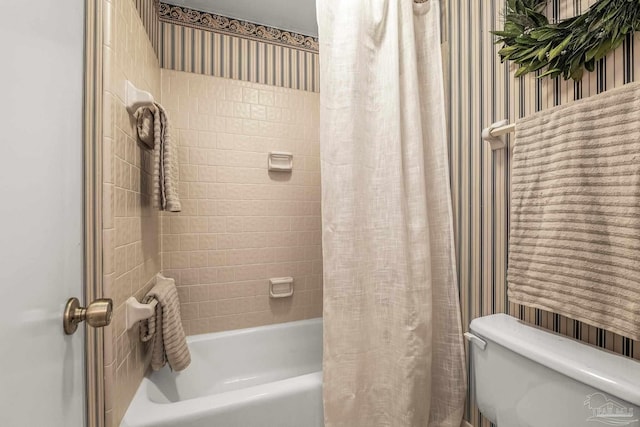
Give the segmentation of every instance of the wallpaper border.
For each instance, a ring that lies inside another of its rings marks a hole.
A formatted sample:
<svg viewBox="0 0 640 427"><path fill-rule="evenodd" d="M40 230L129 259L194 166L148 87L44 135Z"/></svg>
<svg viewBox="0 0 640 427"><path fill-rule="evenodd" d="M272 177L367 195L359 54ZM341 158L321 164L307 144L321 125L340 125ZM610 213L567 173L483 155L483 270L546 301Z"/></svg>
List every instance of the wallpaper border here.
<svg viewBox="0 0 640 427"><path fill-rule="evenodd" d="M166 22L249 39L285 46L315 53L320 49L317 38L245 21L229 18L224 16L160 2L159 17L161 22Z"/></svg>

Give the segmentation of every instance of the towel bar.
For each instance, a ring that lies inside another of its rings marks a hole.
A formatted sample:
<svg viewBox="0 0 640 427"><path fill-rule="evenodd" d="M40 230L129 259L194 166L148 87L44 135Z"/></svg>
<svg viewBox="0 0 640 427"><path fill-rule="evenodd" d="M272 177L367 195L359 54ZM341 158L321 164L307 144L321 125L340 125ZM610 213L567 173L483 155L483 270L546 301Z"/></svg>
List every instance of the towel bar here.
<svg viewBox="0 0 640 427"><path fill-rule="evenodd" d="M504 135L515 132L515 124L507 124L505 125L493 127L493 125L490 129L490 135L494 137L496 137Z"/></svg>
<svg viewBox="0 0 640 427"><path fill-rule="evenodd" d="M130 81L125 81L125 102L127 110L130 114L134 114L138 108L152 105L155 101L151 93L141 90L135 87Z"/></svg>
<svg viewBox="0 0 640 427"><path fill-rule="evenodd" d="M504 140L500 137L514 132L515 132L515 124L509 124L508 120L502 120L504 121L497 122L482 131L482 136L483 140L489 142L492 150L494 151L502 149L505 147Z"/></svg>
<svg viewBox="0 0 640 427"><path fill-rule="evenodd" d="M154 300L148 304L144 304L137 301L135 297L131 297L126 300L125 320L126 330L129 330L133 327L138 324L139 321L147 319L151 317L155 314L155 309L158 301Z"/></svg>

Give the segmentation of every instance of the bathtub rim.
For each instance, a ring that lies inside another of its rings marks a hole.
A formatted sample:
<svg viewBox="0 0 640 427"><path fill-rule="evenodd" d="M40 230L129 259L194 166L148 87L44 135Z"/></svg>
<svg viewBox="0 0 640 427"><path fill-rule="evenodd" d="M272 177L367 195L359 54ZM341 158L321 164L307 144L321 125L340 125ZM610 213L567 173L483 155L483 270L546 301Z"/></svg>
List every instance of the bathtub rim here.
<svg viewBox="0 0 640 427"><path fill-rule="evenodd" d="M322 327L323 317L315 317L317 318L306 319L287 322L277 323L259 326L222 331L191 335L187 336L187 343L194 343L203 341L207 341L211 339L247 335L255 332L266 331L273 331L281 329L287 329L296 326L313 325L320 324ZM145 376L146 377L152 373L150 370Z"/></svg>

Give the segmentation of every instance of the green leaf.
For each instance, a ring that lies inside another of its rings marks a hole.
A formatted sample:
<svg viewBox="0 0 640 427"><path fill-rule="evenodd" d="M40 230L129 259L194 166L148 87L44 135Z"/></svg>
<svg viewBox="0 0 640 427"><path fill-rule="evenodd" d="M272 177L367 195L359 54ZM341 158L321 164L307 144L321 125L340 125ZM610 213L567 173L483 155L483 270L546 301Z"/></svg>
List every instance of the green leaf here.
<svg viewBox="0 0 640 427"><path fill-rule="evenodd" d="M578 81L582 79L584 72L584 68L582 67L577 68L577 69L570 73L570 77L575 81Z"/></svg>
<svg viewBox="0 0 640 427"><path fill-rule="evenodd" d="M528 67L526 66L522 66L516 71L515 76L517 78L522 76L528 73L529 71Z"/></svg>
<svg viewBox="0 0 640 427"><path fill-rule="evenodd" d="M549 58L548 58L550 61L560 55L568 46L573 36L574 35L570 34L557 46L550 51L549 54Z"/></svg>
<svg viewBox="0 0 640 427"><path fill-rule="evenodd" d="M522 34L524 31L524 27L513 22L509 21L508 20L505 24L504 31L509 33L513 33Z"/></svg>
<svg viewBox="0 0 640 427"><path fill-rule="evenodd" d="M541 42L547 41L556 38L559 33L557 30L546 27L542 27L531 32L531 36Z"/></svg>
<svg viewBox="0 0 640 427"><path fill-rule="evenodd" d="M613 40L611 47L611 50L615 50L623 43L624 39L624 37L623 36L619 36L617 39Z"/></svg>
<svg viewBox="0 0 640 427"><path fill-rule="evenodd" d="M597 61L601 59L605 56L607 55L607 53L611 51L611 47L612 45L610 40L607 40L603 42L603 43L599 48L594 58Z"/></svg>
<svg viewBox="0 0 640 427"><path fill-rule="evenodd" d="M584 66L587 71L592 72L595 70L595 60L593 59L590 60L584 63Z"/></svg>
<svg viewBox="0 0 640 427"><path fill-rule="evenodd" d="M585 60L588 61L589 61L595 57L600 47L599 45L595 45L589 49L585 54Z"/></svg>
<svg viewBox="0 0 640 427"><path fill-rule="evenodd" d="M492 31L491 33L499 37L508 38L515 38L519 36L520 34L516 32L498 31Z"/></svg>
<svg viewBox="0 0 640 427"><path fill-rule="evenodd" d="M549 43L548 45L538 50L537 57L538 61L542 61L546 60L546 55L552 45L552 43Z"/></svg>
<svg viewBox="0 0 640 427"><path fill-rule="evenodd" d="M540 75L539 78L542 78L547 76L556 77L562 72L562 70L557 68L553 68Z"/></svg>
<svg viewBox="0 0 640 427"><path fill-rule="evenodd" d="M499 55L504 57L508 57L512 54L518 51L518 46L508 46L499 50L498 53Z"/></svg>
<svg viewBox="0 0 640 427"><path fill-rule="evenodd" d="M545 61L546 62L536 62L534 61L529 64L527 68L528 68L529 72L534 72L539 70L543 68L549 64Z"/></svg>

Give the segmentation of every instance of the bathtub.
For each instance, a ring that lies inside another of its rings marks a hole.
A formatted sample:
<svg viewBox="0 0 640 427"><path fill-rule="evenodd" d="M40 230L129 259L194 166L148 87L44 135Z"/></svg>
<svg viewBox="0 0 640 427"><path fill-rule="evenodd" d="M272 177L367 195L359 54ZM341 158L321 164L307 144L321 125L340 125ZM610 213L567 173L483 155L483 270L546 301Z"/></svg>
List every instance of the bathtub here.
<svg viewBox="0 0 640 427"><path fill-rule="evenodd" d="M122 427L323 427L322 390L322 319L313 319L261 327L187 337L192 359L191 366L176 374L167 367L144 377L121 423Z"/></svg>

